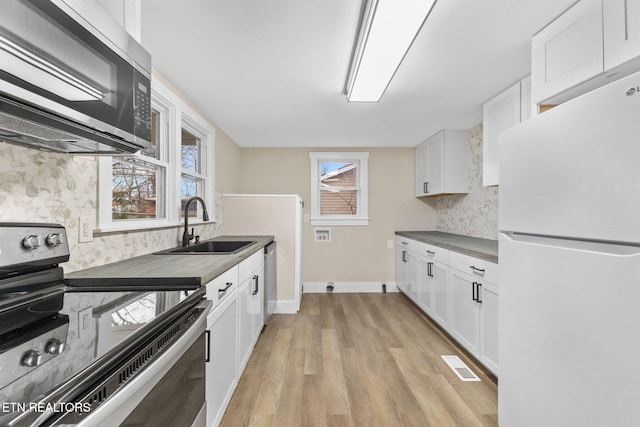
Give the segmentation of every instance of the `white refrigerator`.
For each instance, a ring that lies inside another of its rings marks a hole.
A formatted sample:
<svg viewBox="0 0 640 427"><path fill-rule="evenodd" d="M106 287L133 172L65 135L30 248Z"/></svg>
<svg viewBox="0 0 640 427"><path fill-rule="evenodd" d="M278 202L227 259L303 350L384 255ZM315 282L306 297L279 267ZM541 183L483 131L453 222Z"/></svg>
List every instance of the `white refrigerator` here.
<svg viewBox="0 0 640 427"><path fill-rule="evenodd" d="M500 136L499 239L500 296L499 325L499 422L502 427L640 426L640 74L635 74L559 106L506 131Z"/></svg>

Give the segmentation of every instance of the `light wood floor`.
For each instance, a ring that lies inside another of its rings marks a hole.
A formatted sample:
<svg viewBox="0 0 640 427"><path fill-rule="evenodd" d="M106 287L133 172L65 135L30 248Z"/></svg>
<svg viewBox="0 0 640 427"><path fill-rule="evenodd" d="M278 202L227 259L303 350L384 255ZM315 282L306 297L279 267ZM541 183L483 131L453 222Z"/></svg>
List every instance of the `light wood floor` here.
<svg viewBox="0 0 640 427"><path fill-rule="evenodd" d="M497 385L441 332L402 293L382 294L304 294L300 313L293 315L274 315L258 341L220 426L431 426L435 427L458 426L497 426ZM448 354L458 354L480 378L482 382L461 382L439 356Z"/></svg>

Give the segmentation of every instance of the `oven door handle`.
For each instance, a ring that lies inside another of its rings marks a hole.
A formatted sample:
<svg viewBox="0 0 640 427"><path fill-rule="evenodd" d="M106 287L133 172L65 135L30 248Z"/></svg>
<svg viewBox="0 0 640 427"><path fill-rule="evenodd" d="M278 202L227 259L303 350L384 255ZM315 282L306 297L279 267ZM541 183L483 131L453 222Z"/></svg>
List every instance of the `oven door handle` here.
<svg viewBox="0 0 640 427"><path fill-rule="evenodd" d="M83 427L109 427L121 424L161 379L188 350L206 330L207 316L212 306L211 300L201 300L196 307L201 313L200 315L183 335L146 368L130 380L128 385L114 394L105 402L89 413L77 426Z"/></svg>

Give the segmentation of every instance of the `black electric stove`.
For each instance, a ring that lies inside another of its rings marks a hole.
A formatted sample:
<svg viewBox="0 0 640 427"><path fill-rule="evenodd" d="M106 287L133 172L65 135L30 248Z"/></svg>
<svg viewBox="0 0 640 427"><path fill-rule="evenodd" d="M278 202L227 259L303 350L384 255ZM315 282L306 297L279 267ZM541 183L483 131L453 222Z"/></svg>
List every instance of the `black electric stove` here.
<svg viewBox="0 0 640 427"><path fill-rule="evenodd" d="M155 335L163 323L175 322L175 317L187 307L191 307L204 296L204 289L166 291L155 291L152 284L134 287L129 291L97 292L81 288L71 288L65 285L61 263L70 259L65 228L54 224L0 223L0 425L13 425L15 419L23 417L29 412L37 414L44 408L36 405L49 404L47 409L55 413L69 408L51 406L73 402L74 397L69 395L69 390L76 388L78 381L91 382L91 374L100 366L104 372L104 359L121 353L124 348L130 353L143 346Z"/></svg>

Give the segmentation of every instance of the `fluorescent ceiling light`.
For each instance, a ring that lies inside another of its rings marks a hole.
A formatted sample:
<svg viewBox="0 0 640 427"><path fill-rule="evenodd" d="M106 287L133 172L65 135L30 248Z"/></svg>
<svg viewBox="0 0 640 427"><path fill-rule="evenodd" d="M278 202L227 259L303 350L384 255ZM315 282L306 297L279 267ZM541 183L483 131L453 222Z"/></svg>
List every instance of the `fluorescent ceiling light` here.
<svg viewBox="0 0 640 427"><path fill-rule="evenodd" d="M30 83L70 101L88 101L101 100L103 96L101 91L81 80L46 60L30 52L6 38L0 35L0 66L2 70Z"/></svg>
<svg viewBox="0 0 640 427"><path fill-rule="evenodd" d="M436 0L368 0L361 25L358 40L351 65L347 86L347 101L352 102L378 102L386 89L425 20L429 14Z"/></svg>

